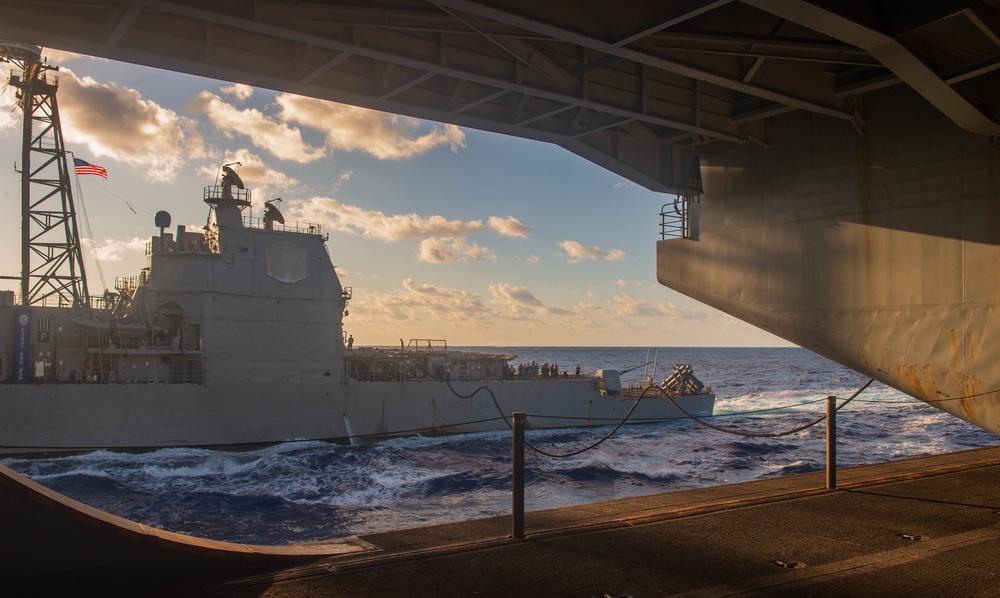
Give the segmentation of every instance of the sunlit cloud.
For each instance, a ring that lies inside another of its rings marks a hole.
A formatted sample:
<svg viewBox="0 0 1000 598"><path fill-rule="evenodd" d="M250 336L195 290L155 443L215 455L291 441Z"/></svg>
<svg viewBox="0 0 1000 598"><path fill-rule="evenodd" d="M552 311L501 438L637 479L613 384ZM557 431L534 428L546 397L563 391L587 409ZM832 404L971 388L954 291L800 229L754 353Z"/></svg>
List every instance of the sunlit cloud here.
<svg viewBox="0 0 1000 598"><path fill-rule="evenodd" d="M261 157L251 152L245 148L212 155L212 162L199 168L198 172L209 181L214 181L217 185L221 178L221 167L225 164L234 164L233 168L238 172L246 187L252 191L255 205L262 205L263 200L270 199L270 195L281 195L294 190L299 187L299 181L267 164Z"/></svg>
<svg viewBox="0 0 1000 598"><path fill-rule="evenodd" d="M470 243L463 237L432 237L422 240L419 245L417 257L421 261L429 263L449 263L460 261L497 260L493 251L476 243Z"/></svg>
<svg viewBox="0 0 1000 598"><path fill-rule="evenodd" d="M187 160L197 160L205 157L210 153L204 137L196 122L189 119L183 119L181 124L184 140L184 155Z"/></svg>
<svg viewBox="0 0 1000 598"><path fill-rule="evenodd" d="M568 306L549 304L525 286L507 283L488 284L489 300L486 304L479 293L435 284L418 283L407 277L396 292L365 294L364 301L351 308L354 326L372 333L391 322L393 328L406 330L410 338L447 329L453 334L462 330L463 323L478 321L483 323L479 333L494 333L500 330L490 323L499 322L508 327L515 323L520 331L536 333L545 330L607 330L604 323L611 322L616 330L639 330L656 320L667 322L690 322L716 319L719 315L697 307L685 309L672 303L653 301L622 294L600 302L592 292L587 292L587 300Z"/></svg>
<svg viewBox="0 0 1000 598"><path fill-rule="evenodd" d="M489 285L489 289L495 298L504 304L511 305L533 307L539 307L543 306L543 302L532 294L526 287L520 286L514 286L504 283Z"/></svg>
<svg viewBox="0 0 1000 598"><path fill-rule="evenodd" d="M626 287L629 283L623 279L619 279L614 283L618 286L622 287Z"/></svg>
<svg viewBox="0 0 1000 598"><path fill-rule="evenodd" d="M525 227L511 217L504 219L491 217L488 225L479 220L465 221L448 219L439 215L425 217L415 214L388 215L380 211L366 210L360 207L341 203L331 198L314 197L296 203L292 212L303 219L320 223L329 229L387 242L435 237L450 237L461 238L473 233L493 230L503 235L516 234Z"/></svg>
<svg viewBox="0 0 1000 598"><path fill-rule="evenodd" d="M703 320L711 315L708 311L699 308L685 309L680 308L671 302L665 303L650 301L646 299L639 299L627 294L622 294L616 296L607 303L607 309L611 315L621 318L635 317L646 318L663 318L673 320L682 320L686 321Z"/></svg>
<svg viewBox="0 0 1000 598"><path fill-rule="evenodd" d="M96 61L103 62L108 62L103 58L93 57L68 51L51 48L43 48L41 53L44 60L49 64L59 66L63 65L68 62L82 58L89 58Z"/></svg>
<svg viewBox="0 0 1000 598"><path fill-rule="evenodd" d="M485 225L479 220L467 222L456 220L449 220L441 216L422 217L416 214L394 215L387 215L380 211L365 210L361 207L343 204L334 199L316 197L296 203L294 213L302 215L306 219L319 222L330 229L388 242L437 236L463 236L486 229Z"/></svg>
<svg viewBox="0 0 1000 598"><path fill-rule="evenodd" d="M326 147L332 150L363 151L381 159L403 159L421 155L443 146L448 147L453 151L465 146L465 137L461 129L453 125L426 125L417 119L286 93L276 96L276 102L281 108L280 118L285 121L316 129L326 134Z"/></svg>
<svg viewBox="0 0 1000 598"><path fill-rule="evenodd" d="M345 170L339 175L332 186L332 190L339 191L342 185L347 182L351 179L354 173L350 170Z"/></svg>
<svg viewBox="0 0 1000 598"><path fill-rule="evenodd" d="M559 243L560 248L564 251L567 256L570 263L578 263L584 260L595 260L602 259L606 261L617 261L626 259L626 253L622 250L617 249L611 250L605 250L597 247L585 246L576 241L565 240Z"/></svg>
<svg viewBox="0 0 1000 598"><path fill-rule="evenodd" d="M19 129L23 121L20 110L17 106L15 97L12 89L8 89L0 95L0 132Z"/></svg>
<svg viewBox="0 0 1000 598"><path fill-rule="evenodd" d="M489 284L489 289L493 297L493 303L507 314L517 314L524 315L531 314L540 316L573 315L573 310L558 306L547 304L532 293L527 287L515 286L505 283Z"/></svg>
<svg viewBox="0 0 1000 598"><path fill-rule="evenodd" d="M232 85L220 88L220 92L225 95L230 96L239 101L244 101L252 97L254 90L252 86L239 83L235 83Z"/></svg>
<svg viewBox="0 0 1000 598"><path fill-rule="evenodd" d="M60 74L60 114L64 137L68 143L84 145L90 155L83 157L89 161L94 157L109 157L143 169L151 180L172 180L184 161L186 150L184 129L187 123L182 117L152 101L144 100L138 91L121 87L113 83L100 83L89 77L77 78L70 69L61 69ZM114 176L113 170L109 169L110 176Z"/></svg>
<svg viewBox="0 0 1000 598"><path fill-rule="evenodd" d="M402 281L400 291L389 293L371 293L365 295L363 304L351 308L352 314L364 320L364 324L374 329L378 322L393 320L395 328L400 322L408 321L416 323L404 327L410 331L414 325L424 326L433 321L460 323L476 320L487 322L504 322L517 321L523 326L534 326L552 323L554 317L569 317L573 320L578 319L585 310L547 305L526 287L501 283L488 285L491 296L490 306L484 305L482 298L478 293L432 284L420 284L408 278Z"/></svg>
<svg viewBox="0 0 1000 598"><path fill-rule="evenodd" d="M133 238L121 239L105 238L100 244L91 239L85 239L84 242L94 250L98 259L103 262L109 262L120 261L125 259L127 253L138 252L144 252L148 238L132 237Z"/></svg>
<svg viewBox="0 0 1000 598"><path fill-rule="evenodd" d="M533 229L532 227L522 224L519 220L512 216L505 218L500 218L492 215L488 220L489 227L505 236L525 238L530 234Z"/></svg>
<svg viewBox="0 0 1000 598"><path fill-rule="evenodd" d="M398 320L423 319L430 315L445 320L462 321L472 317L478 317L489 311L483 304L480 295L471 292L429 284L419 284L408 278L401 282L401 290L394 293L374 293L367 295L365 305L357 309L365 316L386 316Z"/></svg>
<svg viewBox="0 0 1000 598"><path fill-rule="evenodd" d="M527 262L531 264L536 264L541 262L542 260L540 257L532 255L527 258L526 259Z"/></svg>
<svg viewBox="0 0 1000 598"><path fill-rule="evenodd" d="M188 107L192 112L206 114L211 123L225 135L242 135L248 137L254 146L269 152L280 159L303 163L309 163L324 157L326 153L324 148L313 147L305 142L299 129L273 119L256 109L240 109L224 101L220 96L204 90Z"/></svg>

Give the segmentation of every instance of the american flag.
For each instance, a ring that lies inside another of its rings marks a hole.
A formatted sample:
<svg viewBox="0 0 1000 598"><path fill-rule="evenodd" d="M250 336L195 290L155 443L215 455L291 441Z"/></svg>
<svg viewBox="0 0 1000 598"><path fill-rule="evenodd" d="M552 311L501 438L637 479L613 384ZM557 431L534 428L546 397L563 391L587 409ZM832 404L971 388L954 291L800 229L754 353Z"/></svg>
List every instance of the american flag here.
<svg viewBox="0 0 1000 598"><path fill-rule="evenodd" d="M106 179L108 178L107 171L104 167L91 164L81 159L75 158L74 157L75 171L77 175L84 175L88 174L101 176Z"/></svg>

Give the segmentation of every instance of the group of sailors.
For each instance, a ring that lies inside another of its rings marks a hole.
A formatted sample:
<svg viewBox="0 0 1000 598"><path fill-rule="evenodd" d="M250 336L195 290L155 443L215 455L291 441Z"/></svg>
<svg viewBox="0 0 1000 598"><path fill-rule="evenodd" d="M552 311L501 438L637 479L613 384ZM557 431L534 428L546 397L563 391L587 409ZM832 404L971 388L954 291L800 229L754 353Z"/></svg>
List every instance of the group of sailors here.
<svg viewBox="0 0 1000 598"><path fill-rule="evenodd" d="M565 370L560 373L558 364L545 362L539 365L533 360L529 363L519 363L517 370L517 377L522 379L543 378L557 378L559 377L568 378L570 374ZM576 364L574 378L580 378L580 366Z"/></svg>

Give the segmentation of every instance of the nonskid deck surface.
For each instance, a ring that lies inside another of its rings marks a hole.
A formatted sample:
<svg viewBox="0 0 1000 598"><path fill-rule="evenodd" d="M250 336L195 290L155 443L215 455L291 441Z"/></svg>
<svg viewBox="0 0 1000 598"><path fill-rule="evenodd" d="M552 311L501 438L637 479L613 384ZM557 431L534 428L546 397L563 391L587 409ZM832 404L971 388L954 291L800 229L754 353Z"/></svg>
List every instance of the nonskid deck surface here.
<svg viewBox="0 0 1000 598"><path fill-rule="evenodd" d="M20 562L33 562L38 576L11 580L30 592L92 586L106 590L140 588L146 593L228 596L606 596L763 596L767 595L992 596L1000 593L994 558L1000 549L1000 446L839 470L839 490L826 492L823 472L527 513L525 541L511 539L509 516L373 534L324 545L304 545L254 552L253 548L197 540L176 545L140 534L142 526L114 518L105 520L46 494L35 495L6 470L3 482L4 518L18 518L20 535L5 544L8 577ZM87 562L128 546L141 546L130 558L88 567ZM75 569L59 570L72 564L74 551L79 551ZM34 511L33 521L22 516ZM86 544L75 543L86 534Z"/></svg>

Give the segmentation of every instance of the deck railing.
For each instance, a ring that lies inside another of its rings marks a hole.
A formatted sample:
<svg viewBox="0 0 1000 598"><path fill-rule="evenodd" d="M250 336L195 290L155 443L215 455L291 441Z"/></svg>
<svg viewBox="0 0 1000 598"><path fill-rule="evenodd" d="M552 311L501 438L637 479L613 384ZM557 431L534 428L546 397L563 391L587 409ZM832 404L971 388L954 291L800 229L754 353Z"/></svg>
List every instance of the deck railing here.
<svg viewBox="0 0 1000 598"><path fill-rule="evenodd" d="M688 206L689 198L678 195L673 201L663 204L660 214L661 218L661 239L689 238L690 233L688 213Z"/></svg>

